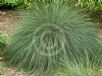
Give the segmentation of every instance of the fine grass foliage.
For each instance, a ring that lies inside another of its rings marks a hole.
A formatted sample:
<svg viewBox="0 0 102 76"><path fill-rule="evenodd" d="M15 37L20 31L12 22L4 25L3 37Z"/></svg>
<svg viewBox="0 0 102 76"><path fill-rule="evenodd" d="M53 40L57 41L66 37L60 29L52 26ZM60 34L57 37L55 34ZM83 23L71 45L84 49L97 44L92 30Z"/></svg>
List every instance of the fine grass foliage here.
<svg viewBox="0 0 102 76"><path fill-rule="evenodd" d="M59 71L58 76L96 76L95 72L95 68L92 68L91 65L89 65L86 67L82 65L84 64L80 64L80 65L76 63L72 63L67 61L63 66L65 67L63 68L61 68L60 73Z"/></svg>
<svg viewBox="0 0 102 76"><path fill-rule="evenodd" d="M72 61L66 60L60 60L63 61L59 64L61 65L59 71L57 73L58 76L101 76L102 74L101 70L100 72L101 69L99 65L99 61L102 61L102 60L100 60L99 56L98 59L94 58L94 62L90 61L90 57L89 59L88 55L86 55L86 61L84 63L86 64L80 63L82 62L78 63L74 62L74 64Z"/></svg>
<svg viewBox="0 0 102 76"><path fill-rule="evenodd" d="M87 55L85 63L87 64L85 65L82 63L79 64L75 62L74 63L68 60L61 59L63 60L60 61L62 61L60 65L61 65L60 69L59 70L56 74L58 75L56 76L101 76L102 75L101 66L100 68L98 62L95 62L91 63L90 59ZM99 60L98 58L97 60Z"/></svg>
<svg viewBox="0 0 102 76"><path fill-rule="evenodd" d="M88 54L90 62L92 60L93 60L100 51L100 45L97 41L97 37L93 31L93 23L91 23L89 18L87 18L87 16L81 14L80 10L76 10L68 6L60 6L52 4L48 4L50 5L42 6L42 8L33 9L33 10L22 16L22 18L17 25L13 31L11 35L11 40L7 50L5 54L6 58L10 65L18 67L19 69L23 69L28 72L38 73L38 76L49 76L56 73L60 65L60 59L70 60L70 61L79 63L82 62L83 64L86 59L86 57Z"/></svg>

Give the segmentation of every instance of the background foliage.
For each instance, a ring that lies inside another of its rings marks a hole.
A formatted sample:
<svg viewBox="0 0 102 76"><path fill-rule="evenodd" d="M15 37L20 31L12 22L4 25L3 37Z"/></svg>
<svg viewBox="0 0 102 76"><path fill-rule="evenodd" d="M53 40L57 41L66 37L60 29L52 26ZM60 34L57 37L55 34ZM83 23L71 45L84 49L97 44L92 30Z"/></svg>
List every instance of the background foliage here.
<svg viewBox="0 0 102 76"><path fill-rule="evenodd" d="M77 0L76 5L84 8L87 8L92 11L98 10L102 10L102 0Z"/></svg>
<svg viewBox="0 0 102 76"><path fill-rule="evenodd" d="M62 3L63 4L64 3L75 7L79 7L86 8L91 11L100 10L102 10L102 0L0 0L0 4L2 7L2 5L14 7L14 6L19 7L28 8L28 9L33 7L34 5L35 3L35 5L37 4L40 5L38 4L43 4L56 3L57 4Z"/></svg>

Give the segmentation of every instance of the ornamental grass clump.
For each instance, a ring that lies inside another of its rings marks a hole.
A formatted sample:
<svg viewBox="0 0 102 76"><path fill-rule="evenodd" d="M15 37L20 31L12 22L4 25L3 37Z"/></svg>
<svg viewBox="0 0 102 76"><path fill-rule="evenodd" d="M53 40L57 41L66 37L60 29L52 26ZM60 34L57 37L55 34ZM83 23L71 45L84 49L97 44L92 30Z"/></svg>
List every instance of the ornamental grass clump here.
<svg viewBox="0 0 102 76"><path fill-rule="evenodd" d="M19 69L23 69L26 71L36 73L40 76L44 75L45 76L50 76L50 74L55 74L58 69L60 65L61 59L70 60L70 61L79 63L82 62L83 64L86 59L87 54L88 55L90 59L90 61L94 59L99 52L100 45L97 41L97 37L96 36L93 32L93 23L90 22L90 19L83 15L80 14L82 13L78 10L76 10L68 6L60 6L52 4L44 6L43 7L39 9L40 8L35 9L23 16L21 17L23 17L19 22L13 32L10 43L5 55L7 59L7 60L10 64L10 65L18 67Z"/></svg>

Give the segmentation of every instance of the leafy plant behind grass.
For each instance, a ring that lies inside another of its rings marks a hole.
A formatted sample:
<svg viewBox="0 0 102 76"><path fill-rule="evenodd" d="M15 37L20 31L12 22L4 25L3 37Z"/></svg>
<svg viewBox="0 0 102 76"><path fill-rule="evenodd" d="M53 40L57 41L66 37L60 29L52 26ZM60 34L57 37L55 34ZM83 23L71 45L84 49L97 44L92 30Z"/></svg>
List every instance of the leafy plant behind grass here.
<svg viewBox="0 0 102 76"><path fill-rule="evenodd" d="M33 2L38 5L43 3L44 4L48 4L53 3L62 5L60 4L63 4L70 5L74 7L77 7L86 8L90 11L102 10L102 0L34 0Z"/></svg>
<svg viewBox="0 0 102 76"><path fill-rule="evenodd" d="M15 9L20 8L26 9L24 8L29 9L33 8L32 7L32 0L0 0L0 6L3 7L1 6L11 8L17 8Z"/></svg>
<svg viewBox="0 0 102 76"><path fill-rule="evenodd" d="M48 4L49 3L53 3L62 4L60 3L70 5L75 7L78 6L82 8L86 8L90 11L102 10L102 0L38 0L40 1L36 0L34 1L37 2L42 2Z"/></svg>
<svg viewBox="0 0 102 76"><path fill-rule="evenodd" d="M4 6L2 5L7 6L12 6L12 7L17 5L18 4L18 0L0 0L0 6Z"/></svg>
<svg viewBox="0 0 102 76"><path fill-rule="evenodd" d="M53 3L57 4L61 4L59 5L63 4L70 5L74 7L79 7L86 8L90 11L102 10L102 0L0 0L0 6L8 6L6 7L10 6L14 8L14 7L19 8L17 7L25 9L25 8L28 9L32 9L30 8L37 6L35 5L48 4Z"/></svg>
<svg viewBox="0 0 102 76"><path fill-rule="evenodd" d="M77 0L77 5L81 7L87 8L92 11L98 10L102 10L102 0Z"/></svg>
<svg viewBox="0 0 102 76"><path fill-rule="evenodd" d="M79 63L82 62L83 64L86 59L86 53L89 57L90 61L94 58L96 58L96 55L99 53L100 45L97 41L97 37L96 36L93 32L93 23L90 22L90 19L83 15L80 14L82 13L78 10L75 10L70 7L64 6L60 6L52 4L44 6L43 7L39 9L35 9L28 13L22 18L13 32L13 34L11 37L11 42L5 55L7 59L7 60L10 64L10 65L18 67L20 69L24 69L24 70L29 72L38 73L39 75L50 76L50 74L52 74L56 73L57 70L61 61L59 60L61 59L70 60L70 61Z"/></svg>

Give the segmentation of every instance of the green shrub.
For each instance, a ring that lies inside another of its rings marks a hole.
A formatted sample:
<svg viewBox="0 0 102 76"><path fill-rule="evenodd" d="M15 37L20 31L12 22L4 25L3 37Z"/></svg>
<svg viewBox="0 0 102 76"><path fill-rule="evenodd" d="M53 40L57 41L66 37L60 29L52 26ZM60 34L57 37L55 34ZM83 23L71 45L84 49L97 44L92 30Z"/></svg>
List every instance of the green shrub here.
<svg viewBox="0 0 102 76"><path fill-rule="evenodd" d="M2 6L14 8L19 8L19 7L24 9L25 8L31 8L31 1L33 0L0 0L0 6Z"/></svg>
<svg viewBox="0 0 102 76"><path fill-rule="evenodd" d="M93 32L93 23L89 21L91 20L84 15L81 15L81 14L80 10L76 10L66 6L60 6L51 4L51 5L42 6L42 8L38 9L34 9L28 13L22 18L13 32L12 31L13 35L11 37L11 42L5 55L7 59L6 60L11 64L9 65L15 66L21 69L23 68L25 71L29 71L36 72L42 75L44 74L44 76L50 76L50 72L51 74L55 73L58 68L60 63L60 59L70 60L70 61L79 63L82 62L82 63L86 60L86 56L89 56L90 60L95 59L98 53L99 53L100 45L97 41L97 37L96 36Z"/></svg>
<svg viewBox="0 0 102 76"><path fill-rule="evenodd" d="M102 10L102 0L0 0L0 4L2 7L2 5L14 7L16 6L16 8L20 7L21 9L21 6L24 10L24 8L31 9L33 6L43 4L48 4L52 3L59 4L65 4L73 6L79 6L80 7L89 9L90 11L101 10Z"/></svg>
<svg viewBox="0 0 102 76"><path fill-rule="evenodd" d="M5 47L7 43L7 35L1 32L0 33L0 50L3 50Z"/></svg>

